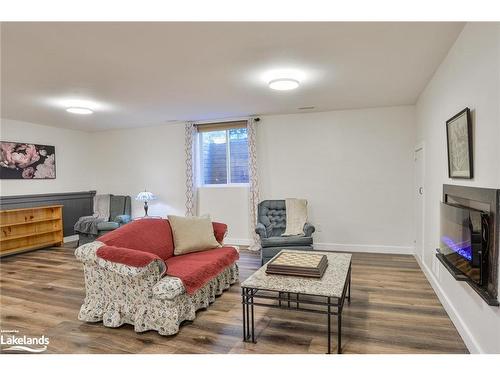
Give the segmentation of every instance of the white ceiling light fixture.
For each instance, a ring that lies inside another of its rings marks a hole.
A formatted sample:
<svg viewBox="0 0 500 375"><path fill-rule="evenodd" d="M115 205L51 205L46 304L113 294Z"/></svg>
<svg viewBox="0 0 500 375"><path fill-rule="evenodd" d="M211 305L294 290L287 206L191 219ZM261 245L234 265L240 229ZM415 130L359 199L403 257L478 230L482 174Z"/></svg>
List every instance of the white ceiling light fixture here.
<svg viewBox="0 0 500 375"><path fill-rule="evenodd" d="M70 107L66 108L67 113L68 112L74 114L86 115L93 114L94 112L92 109L83 107Z"/></svg>
<svg viewBox="0 0 500 375"><path fill-rule="evenodd" d="M268 84L271 89L279 91L286 91L293 90L299 87L300 83L298 80L291 78L280 78L276 79L270 80Z"/></svg>
<svg viewBox="0 0 500 375"><path fill-rule="evenodd" d="M87 98L55 97L57 98L47 98L43 100L44 103L54 107L57 107L64 110L69 113L73 114L82 115L90 115L99 112L99 113L108 111L113 110L112 106L106 103L98 101L85 99Z"/></svg>

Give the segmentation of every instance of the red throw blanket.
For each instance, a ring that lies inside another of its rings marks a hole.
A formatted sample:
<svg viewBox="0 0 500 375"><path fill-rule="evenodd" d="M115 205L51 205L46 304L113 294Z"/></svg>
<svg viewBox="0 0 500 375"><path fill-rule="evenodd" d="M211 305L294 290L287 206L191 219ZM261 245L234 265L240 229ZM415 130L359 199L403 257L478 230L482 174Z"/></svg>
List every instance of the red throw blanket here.
<svg viewBox="0 0 500 375"><path fill-rule="evenodd" d="M98 238L98 240L110 246L114 246L122 248L136 249L142 251L158 255L161 259L166 260L174 255L174 245L171 227L167 219L147 219L135 220L125 225ZM214 235L217 241L222 245L227 229L227 225L222 223L213 222Z"/></svg>
<svg viewBox="0 0 500 375"><path fill-rule="evenodd" d="M156 260L164 262L167 270L166 275L170 276L177 277L182 281L187 293L192 295L206 284L225 270L239 259L239 255L235 248L231 247L226 247L171 257L165 261L161 259L158 255L142 251L114 246L110 246L104 245L97 250L96 255L101 258L109 261L136 267L144 267Z"/></svg>
<svg viewBox="0 0 500 375"><path fill-rule="evenodd" d="M192 295L206 284L225 270L239 259L239 254L234 247L224 247L205 251L191 253L170 258L166 260L167 268L167 275L180 278L184 285L187 293Z"/></svg>
<svg viewBox="0 0 500 375"><path fill-rule="evenodd" d="M170 225L168 221L163 219L152 219L145 219L135 220L125 225L98 238L98 240L106 244L106 245L137 250L157 255L164 260L172 256L174 252L174 246L172 233ZM111 260L104 257L104 259ZM133 264L123 263L129 265Z"/></svg>
<svg viewBox="0 0 500 375"><path fill-rule="evenodd" d="M177 256L173 256L174 246L172 232L168 220L160 219L145 219L134 221L100 237L98 240L106 244L98 249L96 255L101 258L113 262L138 267L145 267L156 259L165 263L168 275L180 278L183 283L188 294L193 294L199 289L239 259L239 254L234 248L230 247L219 248ZM217 241L222 244L227 228L226 224L213 222L214 235Z"/></svg>

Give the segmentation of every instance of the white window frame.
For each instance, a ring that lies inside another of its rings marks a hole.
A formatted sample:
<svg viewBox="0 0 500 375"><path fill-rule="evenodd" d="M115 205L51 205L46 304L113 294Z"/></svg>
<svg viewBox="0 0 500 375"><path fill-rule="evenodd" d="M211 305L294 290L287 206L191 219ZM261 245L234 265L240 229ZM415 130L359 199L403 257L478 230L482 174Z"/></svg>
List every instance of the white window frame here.
<svg viewBox="0 0 500 375"><path fill-rule="evenodd" d="M250 182L242 183L235 183L229 182L222 184L205 184L203 173L203 165L204 161L201 152L202 142L201 138L203 133L199 131L197 138L196 152L197 154L198 166L197 171L198 169L197 177L200 182L200 187L205 188L210 188L233 187L248 187L250 184ZM231 163L230 154L229 129L225 129L226 135L226 173L227 181L231 181L231 174L230 167Z"/></svg>

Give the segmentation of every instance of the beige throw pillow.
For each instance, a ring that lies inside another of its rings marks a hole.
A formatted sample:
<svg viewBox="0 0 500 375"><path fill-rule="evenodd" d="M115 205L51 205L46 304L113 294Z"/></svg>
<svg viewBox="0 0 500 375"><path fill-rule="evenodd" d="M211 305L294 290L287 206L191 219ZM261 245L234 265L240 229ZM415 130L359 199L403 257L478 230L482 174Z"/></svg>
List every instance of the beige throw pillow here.
<svg viewBox="0 0 500 375"><path fill-rule="evenodd" d="M172 230L174 242L174 255L179 255L221 247L215 237L211 219L210 217L185 217L169 215L168 217Z"/></svg>

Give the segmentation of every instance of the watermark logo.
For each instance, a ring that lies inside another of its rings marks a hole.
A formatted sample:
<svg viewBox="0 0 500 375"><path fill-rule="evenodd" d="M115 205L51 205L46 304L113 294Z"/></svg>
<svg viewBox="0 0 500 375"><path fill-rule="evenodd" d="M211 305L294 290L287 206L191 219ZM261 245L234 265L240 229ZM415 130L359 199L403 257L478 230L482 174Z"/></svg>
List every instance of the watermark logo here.
<svg viewBox="0 0 500 375"><path fill-rule="evenodd" d="M39 353L47 351L50 339L44 335L40 336L34 336L22 335L16 330L0 330L0 336L1 352L20 352Z"/></svg>

